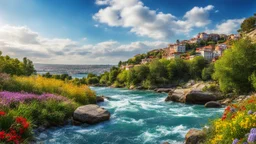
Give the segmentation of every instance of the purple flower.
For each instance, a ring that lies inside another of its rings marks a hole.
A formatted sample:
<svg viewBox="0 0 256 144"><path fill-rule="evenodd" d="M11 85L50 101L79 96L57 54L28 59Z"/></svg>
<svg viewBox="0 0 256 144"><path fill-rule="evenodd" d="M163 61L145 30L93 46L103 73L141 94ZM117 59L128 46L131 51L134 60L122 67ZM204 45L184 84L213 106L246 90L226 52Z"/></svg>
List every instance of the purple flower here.
<svg viewBox="0 0 256 144"><path fill-rule="evenodd" d="M252 112L254 111L250 110L248 111L248 115L250 115L254 113Z"/></svg>
<svg viewBox="0 0 256 144"><path fill-rule="evenodd" d="M247 140L249 143L256 142L256 133L250 133Z"/></svg>
<svg viewBox="0 0 256 144"><path fill-rule="evenodd" d="M256 128L251 128L250 133L256 133Z"/></svg>
<svg viewBox="0 0 256 144"><path fill-rule="evenodd" d="M233 113L237 110L235 108L231 108L231 112Z"/></svg>
<svg viewBox="0 0 256 144"><path fill-rule="evenodd" d="M243 144L249 144L247 142L243 142Z"/></svg>
<svg viewBox="0 0 256 144"><path fill-rule="evenodd" d="M66 98L61 96L59 96L52 94L46 94L38 95L29 93L15 92L2 91L1 93L0 91L0 104L7 106L8 106L13 103L23 103L28 102L32 100L44 101L49 100L65 101L69 99Z"/></svg>
<svg viewBox="0 0 256 144"><path fill-rule="evenodd" d="M236 144L240 141L238 139L234 139L232 143L232 144Z"/></svg>

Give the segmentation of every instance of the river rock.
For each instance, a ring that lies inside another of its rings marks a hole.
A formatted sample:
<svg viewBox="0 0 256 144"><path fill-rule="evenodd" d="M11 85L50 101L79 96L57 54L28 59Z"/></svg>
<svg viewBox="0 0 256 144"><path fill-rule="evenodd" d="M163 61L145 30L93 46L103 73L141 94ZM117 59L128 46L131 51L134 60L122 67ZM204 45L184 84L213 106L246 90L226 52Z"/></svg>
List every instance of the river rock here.
<svg viewBox="0 0 256 144"><path fill-rule="evenodd" d="M187 94L185 97L186 97L186 103L197 104L204 104L210 101L216 101L217 99L217 98L213 93L200 91L192 91L194 90L191 91L188 93Z"/></svg>
<svg viewBox="0 0 256 144"><path fill-rule="evenodd" d="M98 106L98 105L91 104L89 105L81 106L76 109L73 115L73 119L76 121L83 123L91 124L95 124L100 122L105 121L110 119L110 113L106 110L105 109Z"/></svg>
<svg viewBox="0 0 256 144"><path fill-rule="evenodd" d="M203 142L205 137L205 133L203 131L195 129L190 129L186 135L185 138L185 144L199 144Z"/></svg>
<svg viewBox="0 0 256 144"><path fill-rule="evenodd" d="M104 96L97 96L96 98L96 102L99 103L100 102L104 102Z"/></svg>
<svg viewBox="0 0 256 144"><path fill-rule="evenodd" d="M165 101L171 101L184 103L185 101L185 95L188 89L178 89L174 90L174 91L169 93L167 99L166 97Z"/></svg>
<svg viewBox="0 0 256 144"><path fill-rule="evenodd" d="M231 98L226 98L219 101L219 103L223 105L227 105L231 103L232 103L233 99Z"/></svg>
<svg viewBox="0 0 256 144"><path fill-rule="evenodd" d="M205 105L206 108L220 108L221 106L222 105L218 102L214 101L209 101L211 102L207 102Z"/></svg>
<svg viewBox="0 0 256 144"><path fill-rule="evenodd" d="M159 93L164 93L162 92L167 93L168 93L174 90L172 89L174 88L158 88L153 91L155 91Z"/></svg>

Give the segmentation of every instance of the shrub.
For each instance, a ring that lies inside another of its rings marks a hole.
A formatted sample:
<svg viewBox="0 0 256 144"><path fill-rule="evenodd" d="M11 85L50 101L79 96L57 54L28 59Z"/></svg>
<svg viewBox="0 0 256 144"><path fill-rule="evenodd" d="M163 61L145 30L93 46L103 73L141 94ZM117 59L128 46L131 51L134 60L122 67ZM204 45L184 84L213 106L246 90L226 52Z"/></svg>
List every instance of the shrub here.
<svg viewBox="0 0 256 144"><path fill-rule="evenodd" d="M14 114L15 115L22 115L30 120L37 126L43 125L47 126L58 125L63 124L68 118L72 117L73 112L78 105L69 101L60 101L52 100L49 100L45 101L32 101L29 103L21 103L17 106L16 107L11 109L10 112Z"/></svg>
<svg viewBox="0 0 256 144"><path fill-rule="evenodd" d="M14 78L13 76L13 83L3 88L3 90L12 91L16 91L16 92L20 91L24 91L26 92L39 94L46 93L50 93L59 95L64 96L77 102L81 104L95 103L96 102L95 98L96 100L95 92L91 90L88 86L84 85L77 86L73 84L70 82L65 82L60 80L54 79L45 78L41 76L20 77L15 76Z"/></svg>
<svg viewBox="0 0 256 144"><path fill-rule="evenodd" d="M0 111L0 143L13 143L17 144L19 143L23 143L27 140L28 140L32 137L30 121L29 123L25 118L20 116L16 117L9 113L5 113L4 111Z"/></svg>
<svg viewBox="0 0 256 144"><path fill-rule="evenodd" d="M6 109L7 110L13 115L21 115L31 121L36 125L57 125L64 122L66 119L71 117L73 112L78 106L78 104L72 101L65 97L53 95L54 94L45 94L39 95L28 93L23 93L11 92L3 91L5 92L0 92L0 98L1 102L0 102L2 109Z"/></svg>
<svg viewBox="0 0 256 144"><path fill-rule="evenodd" d="M232 143L233 140L238 139L239 139L239 143L243 143L243 142L247 141L247 139L246 134L250 132L251 128L255 128L256 126L256 113L255 115L256 109L256 97L254 96L253 96L248 99L242 102L237 104L233 104L227 107L226 108L222 117L213 121L212 122L210 128L208 129L207 142L208 143L216 144L217 143Z"/></svg>

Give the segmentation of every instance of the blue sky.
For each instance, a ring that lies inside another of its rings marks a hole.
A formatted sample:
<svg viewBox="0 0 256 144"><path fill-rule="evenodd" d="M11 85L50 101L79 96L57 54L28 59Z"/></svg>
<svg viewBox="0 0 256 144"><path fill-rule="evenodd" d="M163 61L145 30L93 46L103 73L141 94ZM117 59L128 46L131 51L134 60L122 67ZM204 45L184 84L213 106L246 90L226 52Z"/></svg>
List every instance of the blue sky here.
<svg viewBox="0 0 256 144"><path fill-rule="evenodd" d="M115 64L120 60L124 60L138 53L145 52L152 49L163 47L177 39L188 39L194 36L199 32L205 31L211 33L223 33L228 34L235 33L243 19L252 15L256 12L256 1L252 0L210 0L206 1L196 0L121 0L25 0L0 0L0 50L7 54L20 58L26 56L39 63L58 63L81 64Z"/></svg>

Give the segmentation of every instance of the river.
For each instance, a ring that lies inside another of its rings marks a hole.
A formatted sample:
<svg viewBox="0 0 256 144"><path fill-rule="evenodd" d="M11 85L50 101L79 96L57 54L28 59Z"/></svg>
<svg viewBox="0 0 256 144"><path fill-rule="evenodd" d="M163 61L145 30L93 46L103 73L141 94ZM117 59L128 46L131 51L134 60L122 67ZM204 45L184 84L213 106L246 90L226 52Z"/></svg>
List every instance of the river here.
<svg viewBox="0 0 256 144"><path fill-rule="evenodd" d="M96 91L98 95L103 95L109 97L110 99L100 104L101 106L110 111L111 115L110 121L104 122L96 125L88 126L75 126L69 125L62 127L57 127L49 129L38 136L38 142L42 142L48 144L122 144L159 144L166 141L172 144L183 143L186 132L191 128L201 128L207 124L208 120L220 116L224 109L205 108L200 105L189 105L178 103L164 101L167 95L163 93L156 93L152 91L143 91L122 89L101 87L92 87L92 89Z"/></svg>

